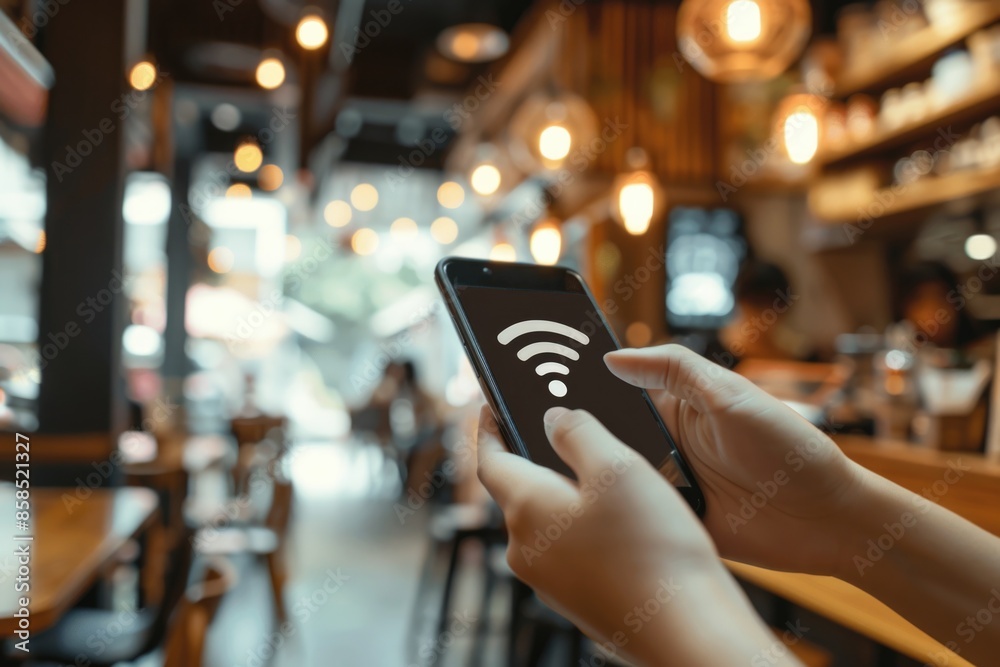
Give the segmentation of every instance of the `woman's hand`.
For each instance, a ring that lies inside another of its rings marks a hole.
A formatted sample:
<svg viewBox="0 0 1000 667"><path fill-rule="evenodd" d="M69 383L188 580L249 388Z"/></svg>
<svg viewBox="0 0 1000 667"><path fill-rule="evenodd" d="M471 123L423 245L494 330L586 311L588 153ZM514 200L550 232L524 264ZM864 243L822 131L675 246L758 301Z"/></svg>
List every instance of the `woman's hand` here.
<svg viewBox="0 0 1000 667"><path fill-rule="evenodd" d="M496 424L486 407L481 416L479 439L479 477L503 511L509 532L508 562L517 576L535 589L540 598L614 653L648 665L679 664L749 664L756 655L781 656L783 647L770 636L731 577L724 570L707 532L683 499L645 459L616 439L587 412L553 408L546 413L546 430L553 448L578 476L576 482L506 451L497 436Z"/></svg>
<svg viewBox="0 0 1000 667"><path fill-rule="evenodd" d="M742 377L715 364L677 344L657 347L616 351L604 357L610 370L628 383L653 390L649 394L694 472L706 499L705 525L723 557L775 569L837 575L851 556L841 551L853 542L843 538L856 521L855 508L863 508L864 470L849 460L831 440L788 407Z"/></svg>

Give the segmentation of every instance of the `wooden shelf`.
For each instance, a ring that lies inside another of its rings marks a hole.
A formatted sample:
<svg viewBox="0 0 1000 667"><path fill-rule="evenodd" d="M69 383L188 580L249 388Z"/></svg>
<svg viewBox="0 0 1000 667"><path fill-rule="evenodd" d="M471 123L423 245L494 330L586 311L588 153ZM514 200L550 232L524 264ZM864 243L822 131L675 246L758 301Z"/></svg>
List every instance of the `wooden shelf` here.
<svg viewBox="0 0 1000 667"><path fill-rule="evenodd" d="M942 53L965 40L970 35L1000 20L1000 4L993 2L980 2L976 6L970 7L954 18L953 22L946 26L931 25L894 42L889 51L875 63L867 63L863 66L842 72L834 93L841 98L860 92L881 92L894 86L925 78L930 71L933 64Z"/></svg>
<svg viewBox="0 0 1000 667"><path fill-rule="evenodd" d="M918 122L909 124L890 130L882 131L876 130L872 137L864 141L849 144L842 149L824 152L819 158L820 165L828 166L864 157L885 153L901 146L924 139L932 139L942 131L948 130L949 126L968 124L981 121L992 113L1000 112L1000 83L993 81L986 84L982 84L960 99L930 114Z"/></svg>
<svg viewBox="0 0 1000 667"><path fill-rule="evenodd" d="M874 192L869 203L861 206L861 210L873 210L877 208L881 212L875 219L885 219L927 210L954 202L969 200L1000 188L1000 168L984 170L971 170L958 172L942 177L931 177L906 186L898 186L899 192L893 193L888 187ZM859 213L856 206L852 210L833 213L812 209L814 214L823 221L841 223L856 219Z"/></svg>

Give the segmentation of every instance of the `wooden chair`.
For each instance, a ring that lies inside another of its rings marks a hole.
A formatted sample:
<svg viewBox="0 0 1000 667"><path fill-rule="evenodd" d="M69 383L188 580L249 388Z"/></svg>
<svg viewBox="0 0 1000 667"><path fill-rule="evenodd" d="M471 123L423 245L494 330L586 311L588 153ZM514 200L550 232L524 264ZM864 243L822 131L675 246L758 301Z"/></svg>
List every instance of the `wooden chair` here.
<svg viewBox="0 0 1000 667"><path fill-rule="evenodd" d="M242 554L249 554L259 557L266 564L274 598L276 614L280 624L288 620L283 594L286 572L283 554L292 507L294 493L291 481L278 470L273 477L273 488L271 504L262 521L234 522L222 527L208 527L200 529L196 534L194 541L196 552L209 556L234 556Z"/></svg>
<svg viewBox="0 0 1000 667"><path fill-rule="evenodd" d="M287 421L284 417L264 415L253 416L233 418L230 423L232 434L236 440L238 452L237 459L232 471L234 488L234 493L238 495L244 491L250 471L258 457L256 450L259 444L268 440L278 447L275 457L282 457L286 452L286 445L285 433Z"/></svg>
<svg viewBox="0 0 1000 667"><path fill-rule="evenodd" d="M207 564L202 581L190 587L175 613L165 648L164 667L202 667L205 641L208 628L213 620L224 595L235 586L236 578L235 570L229 562L222 558L212 558Z"/></svg>

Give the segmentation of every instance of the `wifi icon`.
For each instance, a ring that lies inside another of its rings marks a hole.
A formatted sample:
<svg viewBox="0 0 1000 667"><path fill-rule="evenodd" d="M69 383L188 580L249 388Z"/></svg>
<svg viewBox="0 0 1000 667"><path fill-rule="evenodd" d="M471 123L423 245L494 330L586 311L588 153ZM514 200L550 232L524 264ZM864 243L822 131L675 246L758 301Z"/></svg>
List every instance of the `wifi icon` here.
<svg viewBox="0 0 1000 667"><path fill-rule="evenodd" d="M509 326L498 334L497 339L500 344L506 345L523 335L531 333L548 333L557 334L571 339L583 345L589 344L590 340L587 335L567 325L547 320L525 320ZM540 354L556 354L573 361L579 360L580 356L576 350L556 342L542 341L527 344L517 352L518 360L526 361ZM566 365L553 361L546 361L539 364L535 369L539 377L551 374L568 375L570 370ZM556 397L564 397L568 390L566 384L558 379L552 379L548 385L549 392Z"/></svg>

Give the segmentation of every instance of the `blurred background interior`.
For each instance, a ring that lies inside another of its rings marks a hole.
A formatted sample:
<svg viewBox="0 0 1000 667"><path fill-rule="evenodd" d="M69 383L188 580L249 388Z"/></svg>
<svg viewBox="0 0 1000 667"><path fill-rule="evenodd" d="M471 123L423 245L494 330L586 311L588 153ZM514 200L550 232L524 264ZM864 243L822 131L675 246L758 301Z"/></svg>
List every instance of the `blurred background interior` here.
<svg viewBox="0 0 1000 667"><path fill-rule="evenodd" d="M483 397L431 280L435 262L449 255L568 265L583 272L625 346L680 342L763 385L829 433L858 461L914 490L931 488L956 452L972 463L971 483L932 498L1000 533L1000 394L994 381L1000 302L997 251L1000 217L1000 4L994 0L886 0L856 4L833 0L105 0L0 0L0 422L5 444L30 439L36 560L32 658L54 664L283 665L616 665L512 578L504 563L504 525L475 478L474 426ZM967 664L871 598L837 581L732 565L734 572L778 635L809 665L902 665ZM16 556L0 555L0 631L14 637ZM17 526L4 513L4 539L12 544ZM0 488L13 506L14 485Z"/></svg>

